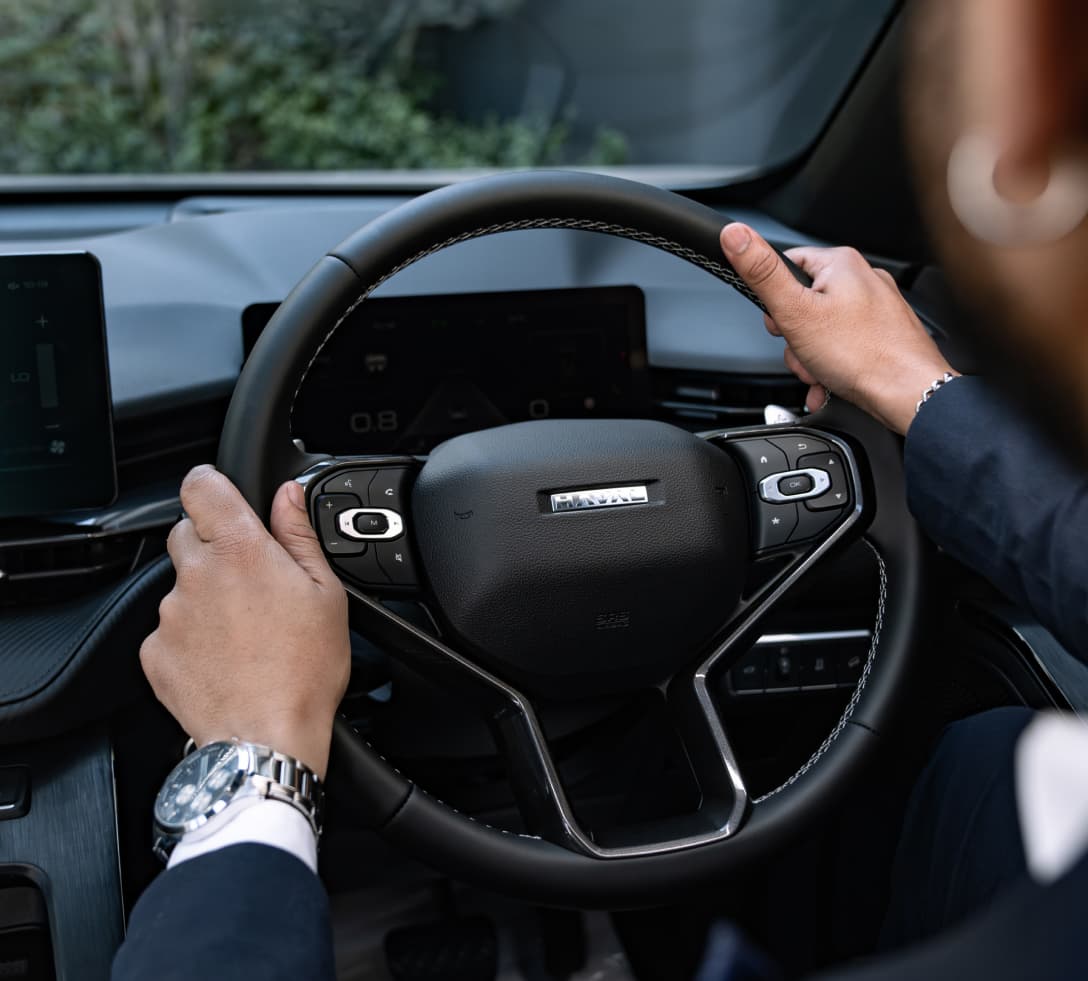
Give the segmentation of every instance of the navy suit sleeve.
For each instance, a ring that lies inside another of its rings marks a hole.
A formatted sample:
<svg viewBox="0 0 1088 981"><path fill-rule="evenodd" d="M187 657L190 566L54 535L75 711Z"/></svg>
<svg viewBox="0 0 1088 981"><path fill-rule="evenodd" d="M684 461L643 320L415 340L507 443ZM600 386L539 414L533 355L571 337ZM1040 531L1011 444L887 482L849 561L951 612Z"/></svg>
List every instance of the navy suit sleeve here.
<svg viewBox="0 0 1088 981"><path fill-rule="evenodd" d="M213 977L222 981L271 981L302 978L332 981L334 974L331 930L327 895L319 879L300 859L272 846L240 843L182 863L160 875L143 894L131 914L127 936L114 961L111 981L132 981L154 978L158 981L192 981Z"/></svg>
<svg viewBox="0 0 1088 981"><path fill-rule="evenodd" d="M918 413L906 437L906 466L909 507L927 533L952 556L982 574L1010 598L1027 607L1071 652L1088 662L1088 481L1040 433L1005 404L980 379L963 377L943 387Z"/></svg>

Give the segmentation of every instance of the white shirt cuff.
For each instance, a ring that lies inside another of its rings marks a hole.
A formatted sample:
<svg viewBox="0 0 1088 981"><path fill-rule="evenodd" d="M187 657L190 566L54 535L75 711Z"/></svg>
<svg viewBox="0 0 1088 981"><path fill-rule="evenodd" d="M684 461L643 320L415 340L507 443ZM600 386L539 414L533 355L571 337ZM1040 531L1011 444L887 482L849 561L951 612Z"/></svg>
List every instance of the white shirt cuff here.
<svg viewBox="0 0 1088 981"><path fill-rule="evenodd" d="M1038 715L1020 735L1015 754L1016 797L1022 837L1028 868L1033 878L1040 883L1047 883L1059 878L1073 866L1088 846L1088 734L1088 727L1083 719L1070 713L1045 712Z"/></svg>
<svg viewBox="0 0 1088 981"><path fill-rule="evenodd" d="M171 853L167 868L171 868L180 863L235 844L252 843L277 847L297 857L316 873L317 869L317 838L308 820L299 810L287 803L270 799L244 798L230 805L203 828L183 836Z"/></svg>

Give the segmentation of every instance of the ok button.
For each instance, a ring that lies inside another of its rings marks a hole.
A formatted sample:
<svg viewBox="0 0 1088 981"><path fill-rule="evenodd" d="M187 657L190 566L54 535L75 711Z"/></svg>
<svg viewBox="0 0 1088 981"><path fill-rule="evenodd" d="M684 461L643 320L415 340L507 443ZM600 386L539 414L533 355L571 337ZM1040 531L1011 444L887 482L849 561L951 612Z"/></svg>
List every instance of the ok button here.
<svg viewBox="0 0 1088 981"><path fill-rule="evenodd" d="M760 481L758 487L759 494L762 500L772 504L782 504L816 497L826 492L832 483L827 471L815 468L806 468L767 476Z"/></svg>
<svg viewBox="0 0 1088 981"><path fill-rule="evenodd" d="M779 493L784 497L791 497L806 494L814 489L814 483L812 477L806 474L796 474L780 478L778 485Z"/></svg>

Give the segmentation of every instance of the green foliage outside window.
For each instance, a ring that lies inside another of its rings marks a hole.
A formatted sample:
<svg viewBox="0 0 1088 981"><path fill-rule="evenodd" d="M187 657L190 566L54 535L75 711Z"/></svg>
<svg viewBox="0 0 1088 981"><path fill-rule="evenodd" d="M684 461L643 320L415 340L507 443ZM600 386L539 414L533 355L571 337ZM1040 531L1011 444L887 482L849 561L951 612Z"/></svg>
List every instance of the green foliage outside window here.
<svg viewBox="0 0 1088 981"><path fill-rule="evenodd" d="M524 0L323 0L315 5L293 0L24 0L0 3L0 147L0 173L99 173L267 170L342 170L437 167L545 165L565 161L566 126L561 122L489 118L472 122L456 119L435 109L442 82L420 56L421 38L438 29L463 29L483 18L507 16ZM622 135L603 129L582 164L622 163L627 151Z"/></svg>

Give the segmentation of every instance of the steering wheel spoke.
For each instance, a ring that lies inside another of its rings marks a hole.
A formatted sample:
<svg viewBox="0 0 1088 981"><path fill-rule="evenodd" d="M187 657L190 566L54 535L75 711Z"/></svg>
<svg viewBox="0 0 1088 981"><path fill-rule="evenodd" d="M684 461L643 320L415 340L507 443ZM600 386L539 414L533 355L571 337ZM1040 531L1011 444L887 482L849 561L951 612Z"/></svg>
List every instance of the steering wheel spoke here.
<svg viewBox="0 0 1088 981"><path fill-rule="evenodd" d="M700 435L734 456L740 464L747 496L751 534L751 573L743 595L720 632L718 642L691 675L695 681L738 661L758 638L762 622L786 598L791 589L829 554L859 536L872 512L867 505L863 475L864 462L850 442L839 435L812 427L775 426L713 431Z"/></svg>
<svg viewBox="0 0 1088 981"><path fill-rule="evenodd" d="M581 853L593 853L593 843L577 824L536 713L528 697L440 640L389 610L376 598L346 584L351 626L395 655L402 664L443 689L470 702L491 726L497 744L507 761L516 803L531 834Z"/></svg>
<svg viewBox="0 0 1088 981"><path fill-rule="evenodd" d="M394 654L402 664L474 706L490 725L498 747L507 762L514 798L529 833L577 853L600 859L628 858L674 851L731 836L741 826L748 799L738 767L712 703L695 704L679 696L679 688L669 692L675 718L702 792L702 802L695 812L639 826L616 828L598 836L583 828L575 815L534 707L527 696L442 641L386 608L379 600L347 584L352 627Z"/></svg>

